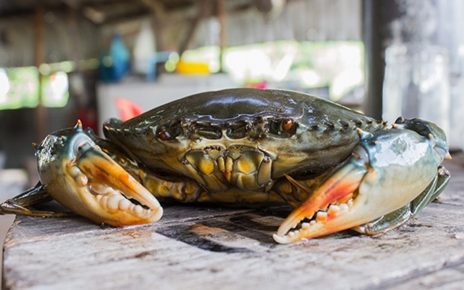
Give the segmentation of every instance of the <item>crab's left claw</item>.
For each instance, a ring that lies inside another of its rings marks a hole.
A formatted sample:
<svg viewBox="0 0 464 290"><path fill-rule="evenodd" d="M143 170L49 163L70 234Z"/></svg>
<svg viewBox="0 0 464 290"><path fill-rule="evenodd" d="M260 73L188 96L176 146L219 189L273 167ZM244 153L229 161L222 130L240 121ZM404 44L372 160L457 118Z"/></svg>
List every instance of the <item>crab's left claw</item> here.
<svg viewBox="0 0 464 290"><path fill-rule="evenodd" d="M442 186L430 189L430 184L436 184L437 177L440 173L439 165L448 153L447 143L442 130L435 125L431 123L415 119L410 121L409 125L372 134L360 133L361 142L355 150L352 157L340 168L321 186L312 193L307 200L291 213L279 228L273 239L280 243L288 243L303 239L307 239L321 236L366 224L396 211L408 205L419 196L424 194L435 196L443 189L447 182L441 182ZM289 178L296 186L302 187L298 182Z"/></svg>
<svg viewBox="0 0 464 290"><path fill-rule="evenodd" d="M103 223L115 226L119 226L149 223L159 220L163 211L158 201L151 193L109 156L101 150L99 146L92 140L93 136L84 131L79 123L75 127L59 131L47 136L43 142L38 146L36 153L41 181L49 195L54 199L69 209L98 223Z"/></svg>

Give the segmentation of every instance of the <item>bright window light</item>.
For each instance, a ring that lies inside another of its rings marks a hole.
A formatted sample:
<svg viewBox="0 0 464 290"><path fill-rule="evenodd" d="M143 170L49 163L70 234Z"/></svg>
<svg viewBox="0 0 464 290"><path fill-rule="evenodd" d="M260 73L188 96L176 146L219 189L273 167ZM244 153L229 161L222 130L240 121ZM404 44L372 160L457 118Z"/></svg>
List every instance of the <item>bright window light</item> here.
<svg viewBox="0 0 464 290"><path fill-rule="evenodd" d="M15 109L25 107L33 108L38 105L39 96L38 92L39 84L39 74L37 68L33 67L20 67L16 68L6 68L0 70L0 109Z"/></svg>
<svg viewBox="0 0 464 290"><path fill-rule="evenodd" d="M62 107L66 105L68 101L69 95L69 83L67 73L60 71L43 77L42 81L42 104L47 107Z"/></svg>
<svg viewBox="0 0 464 290"><path fill-rule="evenodd" d="M237 83L245 85L254 83L265 82L271 87L286 88L305 91L307 88L310 93L312 88L324 88L329 94L331 99L337 101L348 95L358 88L362 88L364 81L364 52L362 42L354 41L308 42L286 41L273 42L226 48L224 52L224 69ZM219 68L219 47L211 46L186 51L181 58L185 61L203 62L208 64L211 73L217 72ZM174 59L170 66L174 66L178 59Z"/></svg>
<svg viewBox="0 0 464 290"><path fill-rule="evenodd" d="M6 103L7 99L7 95L10 89L10 82L6 72L5 69L0 69L0 104Z"/></svg>

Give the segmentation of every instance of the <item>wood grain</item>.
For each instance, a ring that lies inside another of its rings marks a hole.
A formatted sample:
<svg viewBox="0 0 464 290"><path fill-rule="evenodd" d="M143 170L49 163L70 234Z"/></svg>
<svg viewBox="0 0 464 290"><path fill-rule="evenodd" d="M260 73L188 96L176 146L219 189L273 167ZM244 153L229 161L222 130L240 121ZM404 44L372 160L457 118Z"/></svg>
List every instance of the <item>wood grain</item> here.
<svg viewBox="0 0 464 290"><path fill-rule="evenodd" d="M123 228L102 228L79 218L49 219L18 217L8 234L4 249L4 286L8 289L242 289L298 289L307 288L334 289L464 289L464 168L454 164L448 164L453 177L450 184L438 202L431 204L418 217L399 229L378 237L361 236L351 232L345 232L292 245L277 245L272 239L272 234L287 213L285 209L278 208L267 210L245 210L181 206L173 206L165 208L165 215L161 221L152 225Z"/></svg>

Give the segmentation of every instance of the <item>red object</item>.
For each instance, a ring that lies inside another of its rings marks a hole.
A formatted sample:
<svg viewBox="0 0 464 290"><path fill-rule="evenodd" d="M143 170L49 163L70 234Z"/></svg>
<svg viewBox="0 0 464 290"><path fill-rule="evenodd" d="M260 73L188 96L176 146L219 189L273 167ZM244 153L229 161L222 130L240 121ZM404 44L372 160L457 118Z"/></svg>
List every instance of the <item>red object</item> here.
<svg viewBox="0 0 464 290"><path fill-rule="evenodd" d="M131 101L123 98L118 98L115 100L117 111L118 109L120 120L124 121L128 120L141 114L142 113L142 109L138 105Z"/></svg>
<svg viewBox="0 0 464 290"><path fill-rule="evenodd" d="M265 81L260 81L262 82L250 83L245 86L249 88L263 89L267 89L268 85L269 84Z"/></svg>
<svg viewBox="0 0 464 290"><path fill-rule="evenodd" d="M84 128L90 128L94 130L95 132L99 132L98 131L97 112L96 112L95 108L91 107L81 107L78 112L77 115L77 119L81 121L82 123ZM75 122L74 118L72 121Z"/></svg>

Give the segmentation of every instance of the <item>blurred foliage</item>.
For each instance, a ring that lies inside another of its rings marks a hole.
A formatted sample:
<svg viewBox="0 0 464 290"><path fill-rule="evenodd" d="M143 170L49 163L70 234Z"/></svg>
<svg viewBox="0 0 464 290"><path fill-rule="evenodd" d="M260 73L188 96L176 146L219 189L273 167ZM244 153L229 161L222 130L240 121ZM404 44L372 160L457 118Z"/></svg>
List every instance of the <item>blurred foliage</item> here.
<svg viewBox="0 0 464 290"><path fill-rule="evenodd" d="M226 48L224 52L224 70L237 82L243 84L260 82L264 81L285 88L301 89L319 87L329 87L330 97L336 100L355 88L364 85L364 48L362 42L358 41L305 42L289 41L273 42ZM219 72L219 46L210 46L186 51L182 56L182 60L208 63L211 73Z"/></svg>

